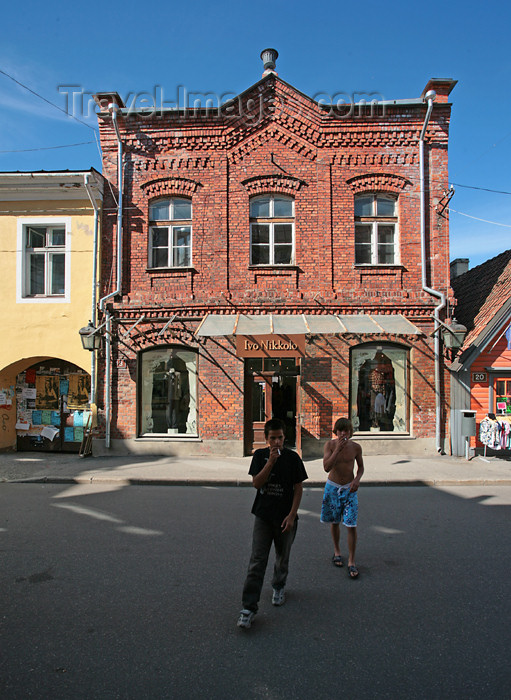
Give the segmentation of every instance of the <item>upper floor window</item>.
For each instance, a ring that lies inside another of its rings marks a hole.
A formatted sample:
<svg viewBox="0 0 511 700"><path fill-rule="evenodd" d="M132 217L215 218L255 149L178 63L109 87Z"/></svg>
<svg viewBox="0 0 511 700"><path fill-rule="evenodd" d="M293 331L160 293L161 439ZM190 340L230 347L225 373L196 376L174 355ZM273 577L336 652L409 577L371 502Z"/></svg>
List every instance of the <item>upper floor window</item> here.
<svg viewBox="0 0 511 700"><path fill-rule="evenodd" d="M189 267L191 262L192 205L190 200L182 198L172 198L174 199L158 200L149 206L149 266L153 268L184 267Z"/></svg>
<svg viewBox="0 0 511 700"><path fill-rule="evenodd" d="M70 289L70 252L69 248L70 238L70 221L67 217L61 221L51 218L18 219L18 226L17 302L31 302L41 301L58 302L68 302Z"/></svg>
<svg viewBox="0 0 511 700"><path fill-rule="evenodd" d="M294 202L292 198L279 195L263 195L251 199L250 206L251 265L279 265L292 264L294 260Z"/></svg>
<svg viewBox="0 0 511 700"><path fill-rule="evenodd" d="M396 232L397 223L396 204L396 199L389 196L377 194L366 194L355 197L355 265L391 265L397 263Z"/></svg>

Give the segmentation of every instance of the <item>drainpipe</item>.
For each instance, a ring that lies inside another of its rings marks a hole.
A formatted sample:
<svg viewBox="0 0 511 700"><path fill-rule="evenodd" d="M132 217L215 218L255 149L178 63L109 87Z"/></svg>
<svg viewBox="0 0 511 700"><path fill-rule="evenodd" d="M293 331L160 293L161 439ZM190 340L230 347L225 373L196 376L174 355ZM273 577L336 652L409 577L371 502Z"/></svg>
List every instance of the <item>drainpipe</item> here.
<svg viewBox="0 0 511 700"><path fill-rule="evenodd" d="M92 325L96 327L97 279L98 240L99 208L93 195L90 183L90 173L84 174L84 185L94 210L93 257L92 291L91 302L91 314L90 314ZM91 403L96 404L96 362L97 364L96 352L91 352Z"/></svg>
<svg viewBox="0 0 511 700"><path fill-rule="evenodd" d="M113 291L102 298L99 303L99 308L103 312L107 300L116 296L121 293L122 279L122 233L123 179L123 154L122 143L119 131L117 119L118 105L111 103L108 107L108 111L110 112L118 143L118 152L117 156L118 174L117 178L118 190L117 225L117 247L116 254L117 264L116 287ZM106 314L105 353L105 447L110 449L111 409L111 315L107 310Z"/></svg>
<svg viewBox="0 0 511 700"><path fill-rule="evenodd" d="M425 184L424 139L432 111L436 94L434 90L429 90L425 96L428 106L419 141L420 183L420 223L421 245L422 287L424 291L440 300L434 311L435 326L434 341L435 373L436 428L435 432L437 452L442 453L441 436L441 363L440 330L439 314L446 304L446 296L441 292L431 288L427 285L426 268L426 233Z"/></svg>

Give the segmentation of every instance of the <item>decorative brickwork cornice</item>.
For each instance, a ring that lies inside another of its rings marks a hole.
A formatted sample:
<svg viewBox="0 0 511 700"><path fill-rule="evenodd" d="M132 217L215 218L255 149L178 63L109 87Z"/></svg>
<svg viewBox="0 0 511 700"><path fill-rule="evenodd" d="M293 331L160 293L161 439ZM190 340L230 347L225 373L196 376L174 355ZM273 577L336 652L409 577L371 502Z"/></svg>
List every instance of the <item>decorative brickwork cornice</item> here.
<svg viewBox="0 0 511 700"><path fill-rule="evenodd" d="M295 134L286 132L274 124L269 127L259 132L250 138L241 142L229 155L231 162L236 163L244 159L252 152L267 145L269 140L273 139L274 141L291 149L311 161L315 161L317 157L317 150L307 141L299 137Z"/></svg>
<svg viewBox="0 0 511 700"><path fill-rule="evenodd" d="M322 133L319 141L318 146L339 148L346 147L388 148L403 147L418 147L418 134L413 127L405 131L402 127L394 129L388 123L386 131L381 124L376 126L366 123L363 128L352 128L349 124L337 126L335 131L330 128Z"/></svg>
<svg viewBox="0 0 511 700"><path fill-rule="evenodd" d="M369 174L359 175L351 178L346 181L354 193L358 193L366 191L378 191L391 192L398 195L405 187L411 185L410 181L398 175L390 173L371 173Z"/></svg>
<svg viewBox="0 0 511 700"><path fill-rule="evenodd" d="M156 180L152 180L141 185L141 189L144 191L148 198L167 195L183 195L191 197L195 193L198 188L202 186L200 182L185 178L161 178Z"/></svg>
<svg viewBox="0 0 511 700"><path fill-rule="evenodd" d="M184 157L180 156L164 158L152 158L134 159L132 165L133 170L139 172L147 172L163 170L165 171L172 170L181 169L200 168L204 169L209 165L210 159L208 156L197 157L189 155Z"/></svg>
<svg viewBox="0 0 511 700"><path fill-rule="evenodd" d="M409 165L418 165L418 153L395 152L387 153L367 153L363 154L355 152L344 152L335 153L333 160L333 164L344 166L368 166L372 165L379 166L387 166L394 165L398 166Z"/></svg>
<svg viewBox="0 0 511 700"><path fill-rule="evenodd" d="M270 175L256 176L244 180L241 184L247 189L250 196L270 192L279 192L292 195L299 191L302 185L307 184L302 180L281 174L274 174Z"/></svg>
<svg viewBox="0 0 511 700"><path fill-rule="evenodd" d="M264 306L256 302L252 303L244 301L239 303L219 306L212 303L202 303L195 306L174 304L158 307L141 304L131 307L114 304L110 310L115 320L121 323L135 323L143 313L145 321L134 330L145 328L146 324L152 325L158 330L167 322L169 316L176 314L180 317L168 327L175 329L179 327L195 330L205 314L229 315L235 313L263 315L267 313L282 313L282 306L273 301ZM286 315L307 314L321 316L325 314L384 314L388 315L402 314L414 323L424 323L428 325L433 325L432 312L435 304L399 303L392 301L385 304L380 300L360 304L360 298L359 303L351 304L344 303L340 300L333 301L318 309L317 304L305 303L290 303L286 305ZM134 331L133 336L138 334Z"/></svg>

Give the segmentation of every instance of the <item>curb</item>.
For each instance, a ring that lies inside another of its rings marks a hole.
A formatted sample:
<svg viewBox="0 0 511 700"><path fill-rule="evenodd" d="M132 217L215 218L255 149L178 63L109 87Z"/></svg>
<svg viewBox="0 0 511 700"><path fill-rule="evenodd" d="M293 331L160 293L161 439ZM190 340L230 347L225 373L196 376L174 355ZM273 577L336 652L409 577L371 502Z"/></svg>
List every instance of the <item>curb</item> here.
<svg viewBox="0 0 511 700"><path fill-rule="evenodd" d="M114 484L125 486L167 486L252 487L252 483L246 480L225 479L219 480L203 479L135 478L121 478L96 476L86 477L30 477L10 480L2 479L0 483L17 484ZM468 479L438 479L382 480L364 481L361 487L424 487L447 486L511 486L511 478L494 479L476 478ZM307 481L303 488L324 488L325 481Z"/></svg>

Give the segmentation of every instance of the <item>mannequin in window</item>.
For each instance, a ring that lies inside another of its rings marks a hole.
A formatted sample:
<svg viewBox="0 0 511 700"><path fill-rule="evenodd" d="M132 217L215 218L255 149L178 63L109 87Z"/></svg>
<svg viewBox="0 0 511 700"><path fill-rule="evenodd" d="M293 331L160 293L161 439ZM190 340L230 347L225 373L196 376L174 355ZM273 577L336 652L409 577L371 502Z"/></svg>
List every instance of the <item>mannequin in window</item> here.
<svg viewBox="0 0 511 700"><path fill-rule="evenodd" d="M395 385L394 370L391 359L383 353L381 349L377 349L374 359L365 361L360 368L358 374L357 411L360 423L359 430L368 432L371 428L386 431L393 431L393 418L395 411Z"/></svg>
<svg viewBox="0 0 511 700"><path fill-rule="evenodd" d="M176 371L174 367L172 367L168 370L167 381L168 400L167 409L167 420L169 428L178 428L178 419L179 403L181 396L181 373Z"/></svg>
<svg viewBox="0 0 511 700"><path fill-rule="evenodd" d="M174 358L167 374L167 391L168 395L167 412L167 420L168 428L181 433L185 433L190 401L188 373L184 361L178 358Z"/></svg>

